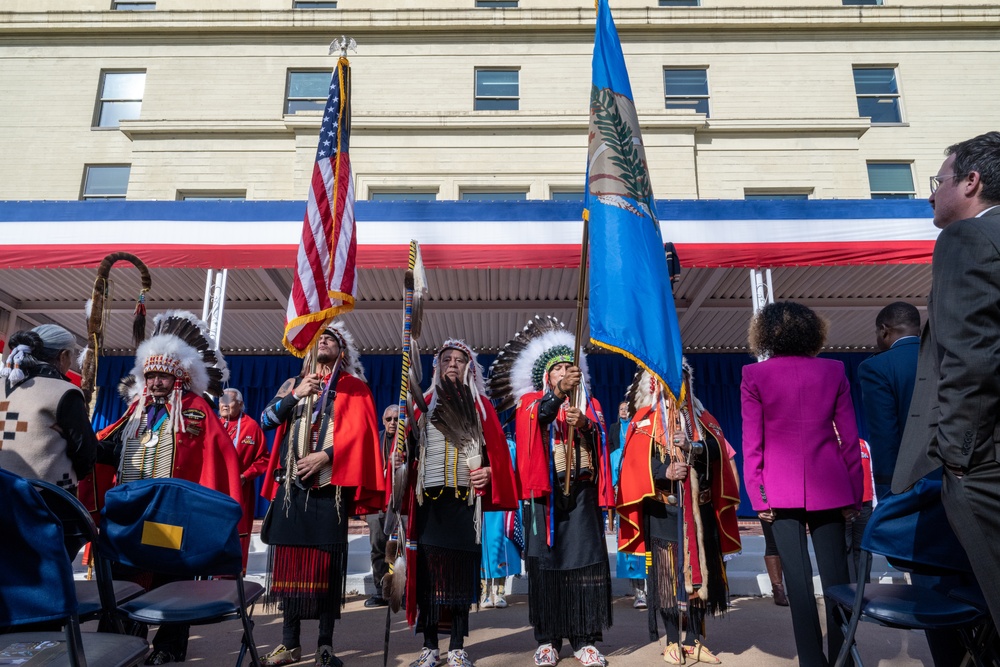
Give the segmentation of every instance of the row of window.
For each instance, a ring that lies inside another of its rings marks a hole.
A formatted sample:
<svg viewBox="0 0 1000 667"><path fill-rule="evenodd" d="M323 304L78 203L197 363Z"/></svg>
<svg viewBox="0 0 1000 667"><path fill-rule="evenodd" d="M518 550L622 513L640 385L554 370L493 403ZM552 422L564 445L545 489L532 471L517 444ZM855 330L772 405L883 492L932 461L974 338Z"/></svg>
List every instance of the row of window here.
<svg viewBox="0 0 1000 667"><path fill-rule="evenodd" d="M156 1L139 2L119 1L112 1L112 9L122 11L152 11L156 9ZM329 0L292 0L292 9L337 9L337 2ZM518 8L518 0L475 0L475 8ZM658 0L658 7L700 7L700 0ZM864 5L877 6L883 4L883 0L841 0L843 6L860 6Z"/></svg>
<svg viewBox="0 0 1000 667"><path fill-rule="evenodd" d="M870 117L872 124L888 124L903 122L895 67L855 66L853 70L859 117ZM139 119L145 83L145 71L104 71L101 75L98 99L93 126L100 128L116 128L121 120ZM707 68L664 68L663 72L664 102L666 109L685 109L710 116L708 77ZM519 110L519 71L515 69L476 69L475 74L474 110ZM326 103L330 82L330 72L326 70L289 70L287 76L285 114L322 110Z"/></svg>
<svg viewBox="0 0 1000 667"><path fill-rule="evenodd" d="M867 168L872 199L914 199L915 193L911 163L869 162ZM86 165L81 199L92 200L125 199L130 173L130 165ZM404 189L394 190L384 189L371 191L368 200L377 202L400 201L437 201L439 192L435 189ZM528 199L528 190L507 190L503 191L468 189L460 192L460 201L524 201ZM782 191L758 190L747 188L744 195L746 200L804 200L810 198L811 190ZM245 191L178 191L178 200L245 200ZM552 189L549 199L555 201L582 201L584 197L583 189Z"/></svg>
<svg viewBox="0 0 1000 667"><path fill-rule="evenodd" d="M901 123L902 117L896 67L864 66L853 66L853 73L859 116L871 118L872 124ZM663 70L664 103L666 109L684 109L710 116L708 68L680 68L668 67ZM477 68L475 72L474 110L519 110L519 69ZM291 114L306 110L323 110L326 101L330 75L328 71L301 71L289 70L285 113Z"/></svg>

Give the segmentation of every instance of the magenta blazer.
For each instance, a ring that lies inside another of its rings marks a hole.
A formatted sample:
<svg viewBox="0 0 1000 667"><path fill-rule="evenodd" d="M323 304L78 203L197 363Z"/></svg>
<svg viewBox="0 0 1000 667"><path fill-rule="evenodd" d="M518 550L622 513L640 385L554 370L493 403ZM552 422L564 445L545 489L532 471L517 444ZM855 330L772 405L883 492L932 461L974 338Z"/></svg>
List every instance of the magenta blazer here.
<svg viewBox="0 0 1000 667"><path fill-rule="evenodd" d="M858 433L849 385L842 361L798 356L780 356L743 367L741 392L745 486L754 511L762 511L771 508L803 508L809 511L846 507L862 507L863 477Z"/></svg>

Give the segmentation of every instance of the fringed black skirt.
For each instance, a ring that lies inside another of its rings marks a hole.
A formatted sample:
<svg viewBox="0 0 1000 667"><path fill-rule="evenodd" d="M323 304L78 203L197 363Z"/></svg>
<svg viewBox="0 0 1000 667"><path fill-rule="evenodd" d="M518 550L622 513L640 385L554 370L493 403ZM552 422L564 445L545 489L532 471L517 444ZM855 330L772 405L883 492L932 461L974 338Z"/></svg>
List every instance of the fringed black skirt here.
<svg viewBox="0 0 1000 667"><path fill-rule="evenodd" d="M709 504L700 505L700 513L703 529L703 547L707 579L707 599L692 598L683 607L678 599L678 512L676 508L647 500L644 509L647 525L647 548L651 553L651 565L647 579L649 612L650 616L650 633L653 640L657 638L656 614L661 613L674 624L682 612L690 616L696 623L700 623L706 615L721 615L728 609L729 603L728 583L713 506ZM704 635L704 629L699 627L699 634Z"/></svg>
<svg viewBox="0 0 1000 667"><path fill-rule="evenodd" d="M554 546L549 547L547 540L544 499L533 499L525 509L526 562L529 580L529 621L543 637L560 637L599 636L602 630L612 625L611 579L604 533L604 522L598 503L597 489L593 482L582 482L575 485L572 496L574 501L570 509L554 509L551 523L554 527Z"/></svg>
<svg viewBox="0 0 1000 667"><path fill-rule="evenodd" d="M427 626L446 621L456 614L468 612L470 606L478 601L481 564L481 545L476 544L475 515L474 505L469 505L464 489L457 495L454 489L437 487L425 491L423 502L416 509L417 566L416 579L418 613L417 632L423 631Z"/></svg>
<svg viewBox="0 0 1000 667"><path fill-rule="evenodd" d="M335 619L339 618L344 599L347 569L349 507L337 506L336 488L303 490L293 486L285 505L285 488L281 488L270 508L262 530L262 539L269 544L267 590L263 602L266 609L273 610L280 600L285 610L300 618L318 618L321 613L331 613ZM343 488L340 496L350 502L354 495L353 489Z"/></svg>

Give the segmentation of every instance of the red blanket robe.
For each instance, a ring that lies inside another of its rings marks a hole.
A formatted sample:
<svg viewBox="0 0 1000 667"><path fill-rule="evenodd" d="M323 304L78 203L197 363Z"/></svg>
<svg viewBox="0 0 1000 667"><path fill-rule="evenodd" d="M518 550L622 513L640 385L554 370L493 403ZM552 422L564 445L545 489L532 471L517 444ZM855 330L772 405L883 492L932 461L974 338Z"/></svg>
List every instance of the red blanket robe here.
<svg viewBox="0 0 1000 667"><path fill-rule="evenodd" d="M239 477L239 463L231 438L207 401L194 393L184 391L181 402L182 416L185 429L174 434L175 451L172 477L198 483L206 487L225 493L238 502L242 499ZM99 511L103 506L105 492L114 484L116 470L110 466L98 464L93 474L80 486L81 500L91 511ZM98 440L105 440L122 429L139 404L136 399L119 420L98 432ZM171 415L175 407L168 403L167 410ZM148 406L152 399L148 399L144 408Z"/></svg>
<svg viewBox="0 0 1000 667"><path fill-rule="evenodd" d="M655 438L662 442L665 438L660 418L650 418L654 408L646 407L638 410L629 427L622 460L618 494L618 512L620 517L619 550L630 553L644 554L648 550L643 532L645 524L642 509L643 499L655 497L656 493L650 467L653 441L649 436L636 430L635 425L648 419L655 425ZM698 417L698 421L718 440L721 451L721 459L711 471L710 477L712 481L712 503L719 529L720 544L723 554L737 553L741 548L736 513L740 500L737 480L733 473L722 430L717 421L709 412L703 411Z"/></svg>
<svg viewBox="0 0 1000 667"><path fill-rule="evenodd" d="M239 526L239 530L243 555L243 566L245 571L247 565L248 553L258 494L255 480L267 470L269 456L265 436L258 423L245 413L237 420L227 420L225 424L230 440L234 443L239 465L239 473L242 479L241 488L241 502L243 513Z"/></svg>
<svg viewBox="0 0 1000 667"><path fill-rule="evenodd" d="M518 505L517 484L505 435L492 404L484 399L480 413L484 435L486 456L491 470L491 480L483 499L482 507L483 511L515 510ZM410 468L406 504L408 519L406 560L407 566L406 597L406 615L408 624L413 628L417 619L417 596L416 587L417 559L416 508L415 487L417 476L417 463L415 459L409 462ZM433 396L432 392L425 395L425 401L429 405ZM416 422L420 419L419 410L416 414Z"/></svg>
<svg viewBox="0 0 1000 667"><path fill-rule="evenodd" d="M383 461L372 394L367 384L348 373L341 373L337 381L334 402L333 467L331 483L337 486L356 488L351 514L366 514L377 513L385 508ZM287 421L277 427L261 495L272 502L279 488L274 479L274 471L284 466L282 451L289 425Z"/></svg>
<svg viewBox="0 0 1000 667"><path fill-rule="evenodd" d="M538 404L545 392L532 392L522 396L516 408L516 447L518 466L517 471L522 499L548 496L552 490L550 469L551 451L548 428L540 428L538 420ZM599 503L602 508L613 507L615 503L610 467L610 458L607 452L604 420L600 405L595 399L590 399L587 410L587 417L598 430L599 437L595 441L595 457Z"/></svg>

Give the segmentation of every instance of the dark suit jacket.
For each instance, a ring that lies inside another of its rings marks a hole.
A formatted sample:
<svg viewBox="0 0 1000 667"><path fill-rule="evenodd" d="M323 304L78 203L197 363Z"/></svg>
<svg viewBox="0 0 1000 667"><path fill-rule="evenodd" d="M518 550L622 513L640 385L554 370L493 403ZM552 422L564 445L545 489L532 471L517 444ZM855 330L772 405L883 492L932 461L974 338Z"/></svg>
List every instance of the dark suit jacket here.
<svg viewBox="0 0 1000 667"><path fill-rule="evenodd" d="M607 438L609 454L619 449L623 443L620 437L620 419L616 419L607 426Z"/></svg>
<svg viewBox="0 0 1000 667"><path fill-rule="evenodd" d="M863 396L863 407L869 430L869 442L872 454L872 469L875 484L888 486L891 482L914 388L920 340L916 337L906 337L895 342L892 347L865 360L858 368L858 377Z"/></svg>
<svg viewBox="0 0 1000 667"><path fill-rule="evenodd" d="M935 246L932 265L932 291L928 303L928 321L922 334L917 376L909 418L904 433L892 485L893 493L902 492L922 477L947 463L965 469L999 459L997 448L1000 441L1000 208L995 208L981 217L954 222L941 232Z"/></svg>

